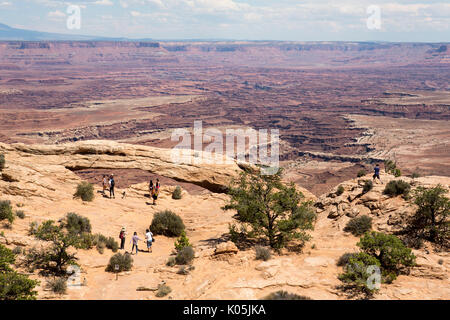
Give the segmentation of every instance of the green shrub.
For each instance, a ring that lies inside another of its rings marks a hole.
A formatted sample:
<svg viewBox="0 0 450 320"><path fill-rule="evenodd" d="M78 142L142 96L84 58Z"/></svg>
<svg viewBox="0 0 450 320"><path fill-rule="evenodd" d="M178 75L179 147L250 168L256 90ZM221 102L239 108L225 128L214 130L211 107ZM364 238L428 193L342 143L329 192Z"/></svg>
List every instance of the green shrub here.
<svg viewBox="0 0 450 320"><path fill-rule="evenodd" d="M164 284L160 284L159 286L158 284L158 289L155 295L160 298L165 296L169 294L172 290L168 285Z"/></svg>
<svg viewBox="0 0 450 320"><path fill-rule="evenodd" d="M35 233L35 237L41 240L48 241L52 244L39 250L33 248L27 253L26 258L28 262L28 266L31 268L37 268L59 274L65 273L65 268L69 265L76 264L76 260L78 260L76 253L69 253L68 250L71 247L77 248L79 244L80 240L79 236L63 232L63 225L55 225L53 220L48 220L41 224L37 229Z"/></svg>
<svg viewBox="0 0 450 320"><path fill-rule="evenodd" d="M415 262L415 257L411 250L405 246L403 242L396 236L373 231L372 232L368 232L362 237L357 245L361 248L362 251L378 259L382 268L389 272L393 272L397 273L401 268L414 266Z"/></svg>
<svg viewBox="0 0 450 320"><path fill-rule="evenodd" d="M411 189L411 187L409 183L402 180L391 180L386 186L383 192L383 193L392 197L396 196L401 195L405 198L407 198Z"/></svg>
<svg viewBox="0 0 450 320"><path fill-rule="evenodd" d="M176 187L172 194L172 198L178 200L182 198L182 191L180 186L176 186Z"/></svg>
<svg viewBox="0 0 450 320"><path fill-rule="evenodd" d="M372 274L370 271L373 266L380 267L380 263L375 257L363 252L351 255L348 262L344 268L344 273L340 274L338 278L344 283L343 289L346 291L352 291L358 294L363 294L366 296L370 297L379 289L375 286L371 286L370 283L369 278ZM381 277L380 279L380 285L381 283Z"/></svg>
<svg viewBox="0 0 450 320"><path fill-rule="evenodd" d="M10 265L15 263L15 253L11 250L0 243L0 300L31 300L36 298L37 292L33 290L39 283L38 281L34 281L23 275L18 274L12 269Z"/></svg>
<svg viewBox="0 0 450 320"><path fill-rule="evenodd" d="M8 220L10 224L11 223L14 221L15 217L15 216L13 213L13 212L10 201L0 201L0 221L3 220Z"/></svg>
<svg viewBox="0 0 450 320"><path fill-rule="evenodd" d="M366 193L370 191L371 189L372 191L373 186L373 182L370 180L366 180L363 186L363 193Z"/></svg>
<svg viewBox="0 0 450 320"><path fill-rule="evenodd" d="M446 197L447 190L440 185L433 188L428 188L418 187L414 193L415 198L414 202L418 207L418 209L414 215L409 219L406 231L409 237L420 239L424 239L445 247L449 247L450 232L448 219L450 212L450 199Z"/></svg>
<svg viewBox="0 0 450 320"><path fill-rule="evenodd" d="M23 219L25 218L25 214L24 211L20 210L19 210L15 212L15 214L18 218Z"/></svg>
<svg viewBox="0 0 450 320"><path fill-rule="evenodd" d="M46 285L47 289L49 289L55 293L61 295L66 294L67 288L67 282L65 278L61 277L57 278L56 278L48 280Z"/></svg>
<svg viewBox="0 0 450 320"><path fill-rule="evenodd" d="M37 291L33 290L38 284L39 286L39 281L29 279L27 276L19 274L15 272L10 272L6 273L0 273L0 300L35 300L37 296Z"/></svg>
<svg viewBox="0 0 450 320"><path fill-rule="evenodd" d="M411 174L411 178L414 179L416 179L420 177L421 176L418 172L414 172Z"/></svg>
<svg viewBox="0 0 450 320"><path fill-rule="evenodd" d="M362 169L358 171L357 176L358 177L362 177L366 175L367 174L366 170Z"/></svg>
<svg viewBox="0 0 450 320"><path fill-rule="evenodd" d="M287 291L283 291L279 290L281 291L274 292L265 297L264 300L312 300L309 297L295 294L286 292Z"/></svg>
<svg viewBox="0 0 450 320"><path fill-rule="evenodd" d="M5 158L4 154L0 154L0 171L2 171L5 167Z"/></svg>
<svg viewBox="0 0 450 320"><path fill-rule="evenodd" d="M106 243L104 242L99 242L96 244L96 248L99 253L102 254L104 253L104 249L106 248Z"/></svg>
<svg viewBox="0 0 450 320"><path fill-rule="evenodd" d="M341 185L339 185L338 189L337 187L336 195L339 196L343 194L344 192L345 191L343 186Z"/></svg>
<svg viewBox="0 0 450 320"><path fill-rule="evenodd" d="M68 213L66 216L65 227L68 231L69 233L77 235L81 235L83 233L90 233L91 231L91 225L89 219L75 213Z"/></svg>
<svg viewBox="0 0 450 320"><path fill-rule="evenodd" d="M336 266L340 266L342 267L348 264L350 258L351 258L356 254L354 253L345 253L339 258L336 264L338 265Z"/></svg>
<svg viewBox="0 0 450 320"><path fill-rule="evenodd" d="M230 196L228 203L221 208L225 210L232 210L236 212L235 218L245 232L241 234L245 240L255 241L262 240L267 242L271 248L278 250L287 246L292 240L297 248L302 246L311 238L305 230L312 230L317 217L311 201L304 201L304 195L296 189L294 183L285 184L282 180L282 170L280 169L275 174L265 175L263 170L256 172L243 172L231 182L228 192ZM237 236L232 234L232 238Z"/></svg>
<svg viewBox="0 0 450 320"><path fill-rule="evenodd" d="M266 248L262 246L256 246L255 248L256 260L260 260L267 261L271 258L271 253L270 249Z"/></svg>
<svg viewBox="0 0 450 320"><path fill-rule="evenodd" d="M195 256L195 253L192 247L185 247L176 254L175 260L178 265L185 265L190 264L193 260Z"/></svg>
<svg viewBox="0 0 450 320"><path fill-rule="evenodd" d="M372 220L373 219L368 216L364 215L350 219L344 229L344 231L352 233L355 236L360 236L364 234L367 231L371 230L372 226Z"/></svg>
<svg viewBox="0 0 450 320"><path fill-rule="evenodd" d="M17 246L11 251L16 255L16 256L22 254L22 250L23 251L21 247Z"/></svg>
<svg viewBox="0 0 450 320"><path fill-rule="evenodd" d="M182 249L186 247L190 247L191 245L188 238L187 237L185 231L183 230L180 237L174 244L175 248L177 251L177 252L182 250Z"/></svg>
<svg viewBox="0 0 450 320"><path fill-rule="evenodd" d="M77 189L74 195L74 198L80 198L84 201L92 201L94 198L94 189L93 185L87 182L80 182L82 183L78 184Z"/></svg>
<svg viewBox="0 0 450 320"><path fill-rule="evenodd" d="M171 267L175 265L176 265L176 258L174 257L169 257L168 261L167 261L166 265Z"/></svg>
<svg viewBox="0 0 450 320"><path fill-rule="evenodd" d="M3 273L10 272L13 270L10 268L10 264L13 264L15 261L15 255L12 250L1 244L0 245L0 274Z"/></svg>
<svg viewBox="0 0 450 320"><path fill-rule="evenodd" d="M398 168L397 168L393 171L393 175L396 177L400 177L401 175L401 170Z"/></svg>
<svg viewBox="0 0 450 320"><path fill-rule="evenodd" d="M133 264L133 260L131 256L127 253L123 254L119 253L117 253L111 257L106 269L107 272L118 272L127 271L131 270ZM115 269L116 264L117 265L119 266L119 270L115 270Z"/></svg>
<svg viewBox="0 0 450 320"><path fill-rule="evenodd" d="M112 237L108 237L105 243L107 248L111 250L113 251L111 252L117 252L119 248L119 245L117 241Z"/></svg>
<svg viewBox="0 0 450 320"><path fill-rule="evenodd" d="M31 235L36 235L39 225L36 221L32 221L34 222L31 222L29 226L28 235L33 236Z"/></svg>
<svg viewBox="0 0 450 320"><path fill-rule="evenodd" d="M150 226L151 232L156 235L164 235L170 237L176 237L181 236L182 231L186 228L181 218L170 210L166 210L161 212L156 213L154 217Z"/></svg>

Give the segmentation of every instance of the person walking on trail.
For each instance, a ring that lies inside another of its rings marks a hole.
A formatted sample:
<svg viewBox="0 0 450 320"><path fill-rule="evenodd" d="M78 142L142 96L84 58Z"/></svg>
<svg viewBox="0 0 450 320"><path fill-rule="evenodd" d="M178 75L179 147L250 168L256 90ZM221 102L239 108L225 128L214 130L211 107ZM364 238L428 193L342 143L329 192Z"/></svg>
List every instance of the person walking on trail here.
<svg viewBox="0 0 450 320"><path fill-rule="evenodd" d="M126 231L125 227L123 227L120 232L119 237L121 241L120 248L122 250L124 250L124 248L126 237Z"/></svg>
<svg viewBox="0 0 450 320"><path fill-rule="evenodd" d="M133 251L136 247L136 256L138 253L138 242L141 241L143 241L137 236L137 232L134 232L134 234L130 242L131 244L132 242L132 247L131 254L133 254Z"/></svg>
<svg viewBox="0 0 450 320"><path fill-rule="evenodd" d="M107 175L103 175L103 181L102 179L103 189L103 195L106 195L106 191L108 188L108 179Z"/></svg>
<svg viewBox="0 0 450 320"><path fill-rule="evenodd" d="M374 181L377 177L379 181L382 182L380 178L380 168L379 164L376 164L375 169L374 167L374 172L373 179Z"/></svg>
<svg viewBox="0 0 450 320"><path fill-rule="evenodd" d="M149 229L146 229L146 236L147 246L148 252L150 252L151 254L152 250L153 234L151 233Z"/></svg>
<svg viewBox="0 0 450 320"><path fill-rule="evenodd" d="M110 193L110 198L114 198L115 200L115 192L114 194L115 184L114 176L113 173L110 177L109 181Z"/></svg>
<svg viewBox="0 0 450 320"><path fill-rule="evenodd" d="M154 185L153 180L150 180L149 187L150 197L153 197L154 191Z"/></svg>
<svg viewBox="0 0 450 320"><path fill-rule="evenodd" d="M153 189L153 192L152 196L153 200L153 205L156 205L156 201L158 198L159 193L160 189L160 184L159 179L156 179L156 183Z"/></svg>

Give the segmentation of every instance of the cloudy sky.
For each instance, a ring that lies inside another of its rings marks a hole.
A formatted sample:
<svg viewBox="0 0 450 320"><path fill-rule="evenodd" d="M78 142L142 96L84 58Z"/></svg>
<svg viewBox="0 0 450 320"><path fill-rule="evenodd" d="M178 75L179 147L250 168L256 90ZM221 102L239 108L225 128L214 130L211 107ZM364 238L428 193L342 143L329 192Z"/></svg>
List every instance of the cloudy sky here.
<svg viewBox="0 0 450 320"><path fill-rule="evenodd" d="M446 0L321 0L74 0L70 1L56 0L0 0L0 22L15 27L42 31L100 36L165 39L216 39L324 41L409 41L446 42L450 41L450 2ZM72 5L78 5L80 9L81 24L79 30L69 30L66 21L74 14L67 9Z"/></svg>

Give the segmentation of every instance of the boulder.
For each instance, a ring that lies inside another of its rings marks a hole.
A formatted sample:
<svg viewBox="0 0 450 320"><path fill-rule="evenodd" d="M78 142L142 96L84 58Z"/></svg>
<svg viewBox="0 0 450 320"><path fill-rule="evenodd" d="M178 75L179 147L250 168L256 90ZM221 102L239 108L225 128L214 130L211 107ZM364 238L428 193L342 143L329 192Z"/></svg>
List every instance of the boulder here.
<svg viewBox="0 0 450 320"><path fill-rule="evenodd" d="M217 245L214 253L215 255L224 254L235 254L239 252L239 250L233 242L229 241L227 242L221 243Z"/></svg>

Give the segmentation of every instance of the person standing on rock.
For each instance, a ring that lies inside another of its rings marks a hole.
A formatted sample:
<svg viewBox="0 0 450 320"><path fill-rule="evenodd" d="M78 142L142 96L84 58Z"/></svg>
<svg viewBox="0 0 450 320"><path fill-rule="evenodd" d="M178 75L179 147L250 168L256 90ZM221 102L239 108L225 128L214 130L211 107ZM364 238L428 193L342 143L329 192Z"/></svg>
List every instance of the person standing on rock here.
<svg viewBox="0 0 450 320"><path fill-rule="evenodd" d="M147 246L148 252L150 252L151 254L152 250L153 235L148 228L147 230L146 228L146 234L145 238L146 236Z"/></svg>
<svg viewBox="0 0 450 320"><path fill-rule="evenodd" d="M153 189L153 193L152 195L153 201L153 205L156 205L156 201L158 197L160 188L160 184L159 179L156 179L156 183Z"/></svg>
<svg viewBox="0 0 450 320"><path fill-rule="evenodd" d="M153 197L154 191L154 185L153 180L150 180L149 187L150 198L151 197Z"/></svg>
<svg viewBox="0 0 450 320"><path fill-rule="evenodd" d="M131 255L133 252L134 248L136 248L136 256L138 253L138 242L142 240L137 236L137 232L134 232L134 234L130 242L131 244L132 242L132 246Z"/></svg>
<svg viewBox="0 0 450 320"><path fill-rule="evenodd" d="M107 196L106 195L106 191L108 187L108 179L107 175L103 175L103 181L102 179L103 187L103 195Z"/></svg>
<svg viewBox="0 0 450 320"><path fill-rule="evenodd" d="M373 179L374 181L377 177L378 179L382 184L382 182L380 178L380 169L379 164L376 164L375 169L374 167L374 172Z"/></svg>
<svg viewBox="0 0 450 320"><path fill-rule="evenodd" d="M124 250L125 241L126 237L126 231L125 227L122 227L121 232L120 230L119 238L121 239L121 243L120 248L122 250Z"/></svg>
<svg viewBox="0 0 450 320"><path fill-rule="evenodd" d="M110 194L110 198L114 198L115 200L115 192L114 194L115 184L114 176L112 173L109 180Z"/></svg>

